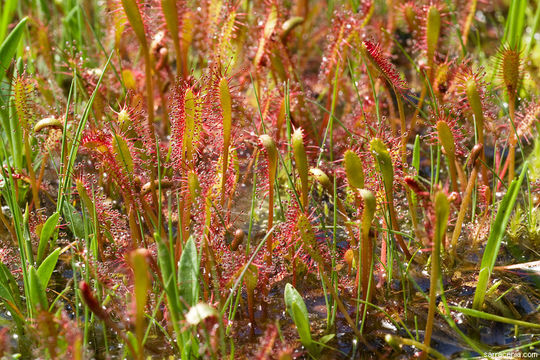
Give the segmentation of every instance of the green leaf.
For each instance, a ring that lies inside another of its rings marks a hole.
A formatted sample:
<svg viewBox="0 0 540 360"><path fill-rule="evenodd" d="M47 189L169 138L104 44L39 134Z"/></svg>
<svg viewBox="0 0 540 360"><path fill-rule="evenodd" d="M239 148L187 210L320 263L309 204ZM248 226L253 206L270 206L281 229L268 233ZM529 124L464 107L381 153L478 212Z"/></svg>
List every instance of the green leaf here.
<svg viewBox="0 0 540 360"><path fill-rule="evenodd" d="M179 303L178 294L175 282L174 266L171 255L166 243L163 241L158 233L154 233L154 237L158 250L158 265L162 274L162 278L164 285L164 289L166 293L169 306L169 311L174 314L172 315L178 318L182 316L180 309L181 308Z"/></svg>
<svg viewBox="0 0 540 360"><path fill-rule="evenodd" d="M20 291L17 283L14 277L5 264L0 263L0 282L5 288L13 302L19 307L21 307Z"/></svg>
<svg viewBox="0 0 540 360"><path fill-rule="evenodd" d="M106 63L97 82L93 92L89 100L87 101L80 120L74 134L69 152L68 159L64 174L70 174L76 158L76 155L80 145L80 141L90 113L95 98L112 57L115 51L111 51ZM58 195L57 206L56 210L61 211L66 215L65 203L67 195L66 189L70 188L71 176L64 176L63 180L60 184ZM62 141L62 149L66 144L65 130ZM65 157L64 150L63 149L60 156ZM75 235L81 238L84 237L84 230L81 236ZM72 219L68 216L63 216L67 219ZM65 123L67 123L67 112L66 117ZM71 91L68 99L71 98ZM73 87L74 82L72 82Z"/></svg>
<svg viewBox="0 0 540 360"><path fill-rule="evenodd" d="M16 51L23 34L27 20L26 16L20 21L3 42L0 46L0 80L2 80L9 65Z"/></svg>
<svg viewBox="0 0 540 360"><path fill-rule="evenodd" d="M334 333L330 334L325 335L319 339L319 342L323 344L327 344L329 342L334 338L336 334Z"/></svg>
<svg viewBox="0 0 540 360"><path fill-rule="evenodd" d="M17 301L20 296L20 295L17 288L17 293L15 293L13 288L11 286L10 279L6 278L2 268L2 272L0 272L0 298L1 298L8 301L7 302L15 304L20 305ZM2 267L5 268L5 264L1 264Z"/></svg>
<svg viewBox="0 0 540 360"><path fill-rule="evenodd" d="M508 43L512 48L520 48L524 30L525 22L525 13L527 5L527 0L512 0L510 6L508 14L506 21L504 35L502 40L502 44Z"/></svg>
<svg viewBox="0 0 540 360"><path fill-rule="evenodd" d="M81 239L85 237L84 225L82 217L72 204L68 202L64 202L62 207L62 211L64 218L68 220L67 225L70 230L76 238L80 238Z"/></svg>
<svg viewBox="0 0 540 360"><path fill-rule="evenodd" d="M197 250L192 237L190 237L186 243L181 256L179 264L179 293L181 298L190 306L194 306L198 300L198 272L199 266Z"/></svg>
<svg viewBox="0 0 540 360"><path fill-rule="evenodd" d="M288 282L285 287L284 298L287 310L289 314L292 318L297 328L302 345L312 352L314 346L311 335L308 314L306 306L301 296L295 288Z"/></svg>
<svg viewBox="0 0 540 360"><path fill-rule="evenodd" d="M473 309L480 310L484 302L485 295L490 277L498 254L501 242L511 215L522 183L527 172L528 165L525 161L521 174L518 179L514 179L508 189L506 194L499 205L498 211L494 221L491 226L490 232L485 250L482 258L478 281L473 302Z"/></svg>
<svg viewBox="0 0 540 360"><path fill-rule="evenodd" d="M41 230L40 236L40 240L38 248L38 262L40 262L44 255L45 250L50 238L51 238L56 230L58 223L60 215L57 211L50 216L44 224Z"/></svg>
<svg viewBox="0 0 540 360"><path fill-rule="evenodd" d="M39 267L37 271L37 274L39 278L40 284L43 289L46 289L52 274L56 266L60 253L61 249L58 248L52 252L43 262Z"/></svg>
<svg viewBox="0 0 540 360"><path fill-rule="evenodd" d="M309 321L306 317L305 319L303 309L296 301L291 304L291 310L290 312L297 329L299 335L302 343L306 348L310 349L312 346L312 340L310 330Z"/></svg>
<svg viewBox="0 0 540 360"><path fill-rule="evenodd" d="M41 284L39 276L36 270L33 266L30 266L29 273L30 277L29 288L30 297L33 308L37 309L38 303L42 309L48 309L46 294L44 289Z"/></svg>
<svg viewBox="0 0 540 360"><path fill-rule="evenodd" d="M139 348L137 340L135 335L131 331L127 331L127 338L131 346L127 346L128 351L131 355L133 358L137 358L137 354L139 350ZM131 353L134 351L135 351L135 353Z"/></svg>
<svg viewBox="0 0 540 360"><path fill-rule="evenodd" d="M18 308L10 291L4 284L0 282L0 299L2 299L4 304L11 313L12 315L17 317L19 321L25 322L25 317L21 316L21 312L19 308Z"/></svg>
<svg viewBox="0 0 540 360"><path fill-rule="evenodd" d="M4 3L2 10L2 14L0 24L0 40L1 42L4 38L8 29L9 24L10 24L14 14L17 8L18 0L6 0Z"/></svg>

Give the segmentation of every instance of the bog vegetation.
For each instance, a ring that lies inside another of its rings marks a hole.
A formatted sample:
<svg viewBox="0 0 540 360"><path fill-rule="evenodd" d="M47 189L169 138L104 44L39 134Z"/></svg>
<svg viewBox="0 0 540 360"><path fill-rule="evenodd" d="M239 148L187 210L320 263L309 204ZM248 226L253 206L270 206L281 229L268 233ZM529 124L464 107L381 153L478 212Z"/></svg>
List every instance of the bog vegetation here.
<svg viewBox="0 0 540 360"><path fill-rule="evenodd" d="M312 0L149 0L57 1L3 0L0 19L0 355L6 358L83 359L127 358L236 359L483 358L492 353L534 355L540 343L540 86L539 2L520 0L432 0L428 1Z"/></svg>

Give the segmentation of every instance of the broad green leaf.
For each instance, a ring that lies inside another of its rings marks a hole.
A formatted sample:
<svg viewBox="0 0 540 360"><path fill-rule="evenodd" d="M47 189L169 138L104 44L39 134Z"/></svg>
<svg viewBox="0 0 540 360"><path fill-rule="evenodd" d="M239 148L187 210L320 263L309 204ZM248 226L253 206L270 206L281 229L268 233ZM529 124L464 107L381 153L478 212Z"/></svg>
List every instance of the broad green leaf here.
<svg viewBox="0 0 540 360"><path fill-rule="evenodd" d="M304 318L303 310L298 302L293 302L291 306L291 315L296 326L301 342L306 348L311 350L313 344L310 331L309 320L306 318Z"/></svg>
<svg viewBox="0 0 540 360"><path fill-rule="evenodd" d="M197 250L192 237L190 237L186 243L181 256L179 264L179 293L181 298L190 306L194 306L198 300L198 272L199 266Z"/></svg>
<svg viewBox="0 0 540 360"><path fill-rule="evenodd" d="M60 214L57 211L50 216L44 224L41 230L40 236L40 240L38 248L38 262L43 258L46 247L49 242L49 239L53 236L59 221Z"/></svg>
<svg viewBox="0 0 540 360"><path fill-rule="evenodd" d="M0 298L8 301L14 303L14 298L12 293L7 284L0 280Z"/></svg>
<svg viewBox="0 0 540 360"><path fill-rule="evenodd" d="M76 238L81 238L81 239L85 237L84 225L82 217L79 213L75 208L75 207L68 202L64 202L62 210L64 219L67 219L67 223L68 227Z"/></svg>
<svg viewBox="0 0 540 360"><path fill-rule="evenodd" d="M17 8L18 0L6 0L3 5L1 18L0 23L0 40L1 42L4 38L8 29L9 24L10 24L14 14Z"/></svg>
<svg viewBox="0 0 540 360"><path fill-rule="evenodd" d="M330 334L328 334L321 337L319 340L320 343L325 344L329 342L334 338L336 334L334 333Z"/></svg>
<svg viewBox="0 0 540 360"><path fill-rule="evenodd" d="M11 313L15 318L22 322L23 322L27 319L25 317L22 313L20 309L16 304L9 289L5 287L4 283L0 283L0 298L6 307Z"/></svg>
<svg viewBox="0 0 540 360"><path fill-rule="evenodd" d="M29 274L30 281L29 284L30 290L29 292L33 308L37 310L38 303L42 309L47 309L48 305L45 291L41 284L38 273L34 267L30 265Z"/></svg>
<svg viewBox="0 0 540 360"><path fill-rule="evenodd" d="M311 335L308 314L306 306L301 296L295 288L291 284L287 283L285 287L284 298L287 310L289 314L292 318L297 328L301 342L308 350L313 350L313 343Z"/></svg>
<svg viewBox="0 0 540 360"><path fill-rule="evenodd" d="M139 348L137 340L135 335L131 331L127 331L127 338L131 346L127 346L128 351L131 355L133 358L137 358L137 353L139 351ZM135 354L132 354L132 349L136 352Z"/></svg>
<svg viewBox="0 0 540 360"><path fill-rule="evenodd" d="M6 289L10 295L13 302L19 307L21 307L20 291L17 283L14 277L5 264L0 263L0 282Z"/></svg>
<svg viewBox="0 0 540 360"><path fill-rule="evenodd" d="M20 21L3 42L0 46L0 81L4 76L6 71L12 59L15 54L20 41L22 37L27 20L26 16Z"/></svg>
<svg viewBox="0 0 540 360"><path fill-rule="evenodd" d="M39 267L37 271L37 274L39 278L42 289L46 289L52 274L56 266L60 253L61 249L58 248L52 252L43 262Z"/></svg>
<svg viewBox="0 0 540 360"><path fill-rule="evenodd" d="M181 317L180 305L178 297L178 293L175 282L174 270L174 265L168 246L161 238L158 233L154 233L154 237L158 250L158 265L162 274L162 278L170 310L177 317Z"/></svg>

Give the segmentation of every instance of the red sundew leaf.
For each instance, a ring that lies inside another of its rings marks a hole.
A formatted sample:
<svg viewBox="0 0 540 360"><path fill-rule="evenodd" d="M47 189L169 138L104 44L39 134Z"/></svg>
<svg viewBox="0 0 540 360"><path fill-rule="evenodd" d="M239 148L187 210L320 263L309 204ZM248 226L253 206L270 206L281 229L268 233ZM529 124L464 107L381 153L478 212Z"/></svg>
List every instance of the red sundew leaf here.
<svg viewBox="0 0 540 360"><path fill-rule="evenodd" d="M272 4L269 11L259 43L258 49L254 59L254 64L256 68L259 65L263 57L266 45L273 33L277 25L279 16L277 4Z"/></svg>
<svg viewBox="0 0 540 360"><path fill-rule="evenodd" d="M540 99L535 99L525 103L520 106L520 111L516 115L516 123L517 133L520 138L524 138L528 141L533 137L532 133L532 129L534 129L536 124L540 123Z"/></svg>
<svg viewBox="0 0 540 360"><path fill-rule="evenodd" d="M393 64L388 60L387 56L383 53L379 44L369 40L364 40L363 45L369 60L394 88L400 93L404 94L408 91L408 87L406 83L401 76Z"/></svg>
<svg viewBox="0 0 540 360"><path fill-rule="evenodd" d="M347 52L353 41L353 38L358 35L361 23L358 14L354 14L347 12L341 12L337 11L332 22L332 27L327 37L328 45L322 58L321 67L321 73L327 78L332 75L336 66L342 59L346 58Z"/></svg>

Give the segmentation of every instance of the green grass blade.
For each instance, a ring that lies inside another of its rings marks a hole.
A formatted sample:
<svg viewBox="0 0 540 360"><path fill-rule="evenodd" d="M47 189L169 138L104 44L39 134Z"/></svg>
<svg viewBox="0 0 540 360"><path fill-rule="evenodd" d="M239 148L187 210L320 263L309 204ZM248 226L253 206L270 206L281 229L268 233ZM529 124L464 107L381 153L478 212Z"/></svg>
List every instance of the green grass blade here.
<svg viewBox="0 0 540 360"><path fill-rule="evenodd" d="M94 90L88 102L87 103L82 116L75 133L73 142L70 151L65 171L63 173L64 179L58 192L57 211L63 210L63 205L66 195L65 190L69 188L69 183L71 178L70 174L75 161L78 150L81 137L91 111L92 105L99 89L104 76L114 53L112 50L97 82ZM62 144L64 146L64 139Z"/></svg>
<svg viewBox="0 0 540 360"><path fill-rule="evenodd" d="M6 0L3 5L2 10L2 15L0 21L0 42L4 39L8 29L10 23L16 10L18 0Z"/></svg>
<svg viewBox="0 0 540 360"><path fill-rule="evenodd" d="M506 227L510 218L522 183L527 172L528 163L526 162L523 167L520 178L513 180L499 206L497 214L491 228L486 247L482 258L478 282L473 302L473 309L480 310L484 302L485 295L489 281Z"/></svg>
<svg viewBox="0 0 540 360"><path fill-rule="evenodd" d="M460 312L465 315L483 319L485 320L505 323L513 325L526 327L536 329L540 329L540 324L536 323L532 323L524 321L508 318L476 310L472 309L455 306L449 306L450 309Z"/></svg>
<svg viewBox="0 0 540 360"><path fill-rule="evenodd" d="M525 12L527 5L527 0L512 0L509 11L507 19L505 26L504 36L503 36L502 44L508 43L512 48L519 48L521 44L521 40L523 36L524 29L525 23Z"/></svg>

